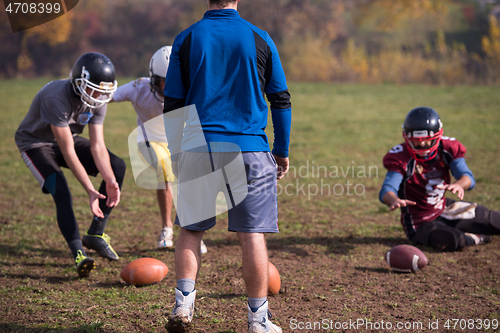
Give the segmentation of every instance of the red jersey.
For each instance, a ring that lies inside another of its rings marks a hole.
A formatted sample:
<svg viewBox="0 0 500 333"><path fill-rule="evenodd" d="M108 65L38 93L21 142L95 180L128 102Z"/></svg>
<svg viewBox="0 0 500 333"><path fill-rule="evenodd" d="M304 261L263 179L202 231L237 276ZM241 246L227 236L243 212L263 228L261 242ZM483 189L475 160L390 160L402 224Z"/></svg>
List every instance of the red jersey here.
<svg viewBox="0 0 500 333"><path fill-rule="evenodd" d="M435 188L439 185L444 185L451 184L451 180L449 163L458 158L464 157L467 148L454 138L442 137L436 158L431 161L416 161L411 158L405 142L392 148L385 156L383 160L384 166L390 171L397 172L403 175L403 180L400 186L398 196L402 199L406 199L416 202L415 206L409 205L401 209L402 213L401 220L407 235L411 236L422 223L436 219L443 211L445 207L445 190Z"/></svg>

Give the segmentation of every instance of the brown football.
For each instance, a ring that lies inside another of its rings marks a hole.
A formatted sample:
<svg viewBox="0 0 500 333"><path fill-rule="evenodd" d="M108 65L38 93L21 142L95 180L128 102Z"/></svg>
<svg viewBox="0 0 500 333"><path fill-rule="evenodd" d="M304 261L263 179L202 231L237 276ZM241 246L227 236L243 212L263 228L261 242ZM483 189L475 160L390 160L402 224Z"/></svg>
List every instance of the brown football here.
<svg viewBox="0 0 500 333"><path fill-rule="evenodd" d="M421 250L413 246L406 244L401 244L403 245L398 245L390 249L385 255L385 259L388 264L392 268L397 271L404 272L415 272L424 268L428 264L428 260L424 254Z"/></svg>
<svg viewBox="0 0 500 333"><path fill-rule="evenodd" d="M139 286L152 284L160 281L166 276L168 272L168 268L162 261L152 258L140 258L131 262L124 267L121 272L120 276L123 280L129 284Z"/></svg>
<svg viewBox="0 0 500 333"><path fill-rule="evenodd" d="M281 280L280 275L276 267L270 262L269 263L269 270L268 291L268 295L271 296L278 294L281 286Z"/></svg>

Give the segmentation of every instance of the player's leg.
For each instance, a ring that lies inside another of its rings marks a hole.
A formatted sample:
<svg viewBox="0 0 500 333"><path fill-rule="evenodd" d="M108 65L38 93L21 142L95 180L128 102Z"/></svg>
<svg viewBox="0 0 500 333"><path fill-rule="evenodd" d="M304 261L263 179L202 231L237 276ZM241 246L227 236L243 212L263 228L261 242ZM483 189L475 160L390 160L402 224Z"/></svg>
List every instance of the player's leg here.
<svg viewBox="0 0 500 333"><path fill-rule="evenodd" d="M88 230L82 239L84 246L96 251L102 256L110 260L118 260L119 257L110 244L110 237L104 232L110 214L113 208L106 205L106 199L99 199L99 206L104 215L103 219L95 215ZM82 164L89 175L96 176L99 172L96 165L90 150L90 140L83 138L77 136L75 139L75 150ZM109 152L110 164L120 189L124 179L126 168L125 162L120 158ZM106 184L103 180L98 191L106 196Z"/></svg>
<svg viewBox="0 0 500 333"><path fill-rule="evenodd" d="M475 210L475 217L471 219L464 219L456 220L456 228L457 228L467 233L472 233L478 235L496 235L500 234L500 213L496 211L490 210L484 206L478 205Z"/></svg>
<svg viewBox="0 0 500 333"><path fill-rule="evenodd" d="M157 199L160 211L161 221L162 225L157 247L160 248L171 248L173 245L173 225L171 217L172 211L172 204L173 202L172 197L171 186L169 182L165 182L166 189L157 189Z"/></svg>
<svg viewBox="0 0 500 333"><path fill-rule="evenodd" d="M214 190L211 186L214 182L204 181L204 176L210 175L213 170L209 162L207 166L200 161L209 161L207 153L182 153L179 162L179 182L177 206L178 215L174 224L181 226L180 232L177 241L175 253L175 267L177 282L177 286L175 290L175 304L166 326L167 332L185 332L192 320L196 294L195 283L201 260L200 245L204 232L215 225L215 199L211 200ZM204 212L199 210L209 204L213 206L214 214L200 222L199 217L204 216ZM193 186L189 181L199 178L200 181ZM200 172L201 177L193 177Z"/></svg>
<svg viewBox="0 0 500 333"><path fill-rule="evenodd" d="M30 170L39 182L44 193L50 193L54 200L56 207L58 226L70 249L76 264L78 274L82 277L88 276L91 270L95 268L94 260L86 255L80 237L78 225L72 207L72 197L65 177L60 168L60 165L65 165L64 159L58 147L42 147L29 150L22 153L23 159Z"/></svg>
<svg viewBox="0 0 500 333"><path fill-rule="evenodd" d="M239 232L237 233L242 249L242 255L243 277L246 286L248 298L258 298L267 297L268 281L268 256L264 233L247 233Z"/></svg>
<svg viewBox="0 0 500 333"><path fill-rule="evenodd" d="M416 244L421 244L426 246L430 246L435 249L441 251L455 251L474 244L473 240L460 230L442 220L435 220L433 221L425 222L418 228L415 234L410 240Z"/></svg>
<svg viewBox="0 0 500 333"><path fill-rule="evenodd" d="M195 300L196 296L195 283L198 271L201 265L200 242L205 231L194 231L183 228L180 228L177 244L175 251L175 268L177 283L175 291L175 300L176 302L166 326L167 332L183 332L190 324L193 317Z"/></svg>
<svg viewBox="0 0 500 333"><path fill-rule="evenodd" d="M278 233L277 214L277 195L276 164L271 154L266 152L242 153L243 161L247 179L243 182L246 187L247 195L241 202L236 204L228 213L229 221L228 226L229 230L237 232L243 254L243 276L247 290L248 302L248 332L281 332L280 328L271 322L268 310L267 292L269 272L267 249L264 233ZM237 202L233 196L235 192L241 193L241 189L234 188L242 184L238 179L234 179L234 174L228 174L228 202Z"/></svg>
<svg viewBox="0 0 500 333"><path fill-rule="evenodd" d="M143 161L153 169L156 174L157 180L157 189L156 193L158 205L160 210L161 229L158 239L157 248L171 248L173 245L173 226L171 218L172 208L172 199L171 184L169 183L175 180L171 167L170 158L170 154L168 150L168 145L165 143L153 141L139 142L138 147L139 155Z"/></svg>

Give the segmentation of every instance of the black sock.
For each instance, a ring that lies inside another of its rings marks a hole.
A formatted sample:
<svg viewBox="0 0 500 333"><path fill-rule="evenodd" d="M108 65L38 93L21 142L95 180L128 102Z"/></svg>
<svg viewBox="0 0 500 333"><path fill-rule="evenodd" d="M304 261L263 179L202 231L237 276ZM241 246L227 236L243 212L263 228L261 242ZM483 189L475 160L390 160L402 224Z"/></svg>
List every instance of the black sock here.
<svg viewBox="0 0 500 333"><path fill-rule="evenodd" d="M110 214L106 214L105 213L104 218L101 218L94 216L90 227L87 232L90 235L102 235L104 232L109 215Z"/></svg>
<svg viewBox="0 0 500 333"><path fill-rule="evenodd" d="M83 250L82 241L79 239L78 239L68 242L68 245L72 253L74 259L75 258L77 257L77 253L79 250L83 252L81 253L84 255L86 255L84 248Z"/></svg>
<svg viewBox="0 0 500 333"><path fill-rule="evenodd" d="M466 246L469 246L476 245L475 241L471 236L465 235L466 242Z"/></svg>

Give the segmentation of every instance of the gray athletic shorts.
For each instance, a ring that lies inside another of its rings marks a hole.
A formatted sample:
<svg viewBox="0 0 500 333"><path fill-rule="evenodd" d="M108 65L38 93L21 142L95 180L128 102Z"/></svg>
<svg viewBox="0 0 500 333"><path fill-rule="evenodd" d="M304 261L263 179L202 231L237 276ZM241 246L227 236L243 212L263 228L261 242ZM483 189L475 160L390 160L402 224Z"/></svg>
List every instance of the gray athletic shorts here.
<svg viewBox="0 0 500 333"><path fill-rule="evenodd" d="M277 164L271 152L206 153L194 152L181 152L178 163L179 177L177 204L177 215L175 223L186 229L196 231L204 231L213 227L216 223L216 198L219 192L223 193L227 203L228 219L228 230L236 232L263 233L278 233L277 188Z"/></svg>

